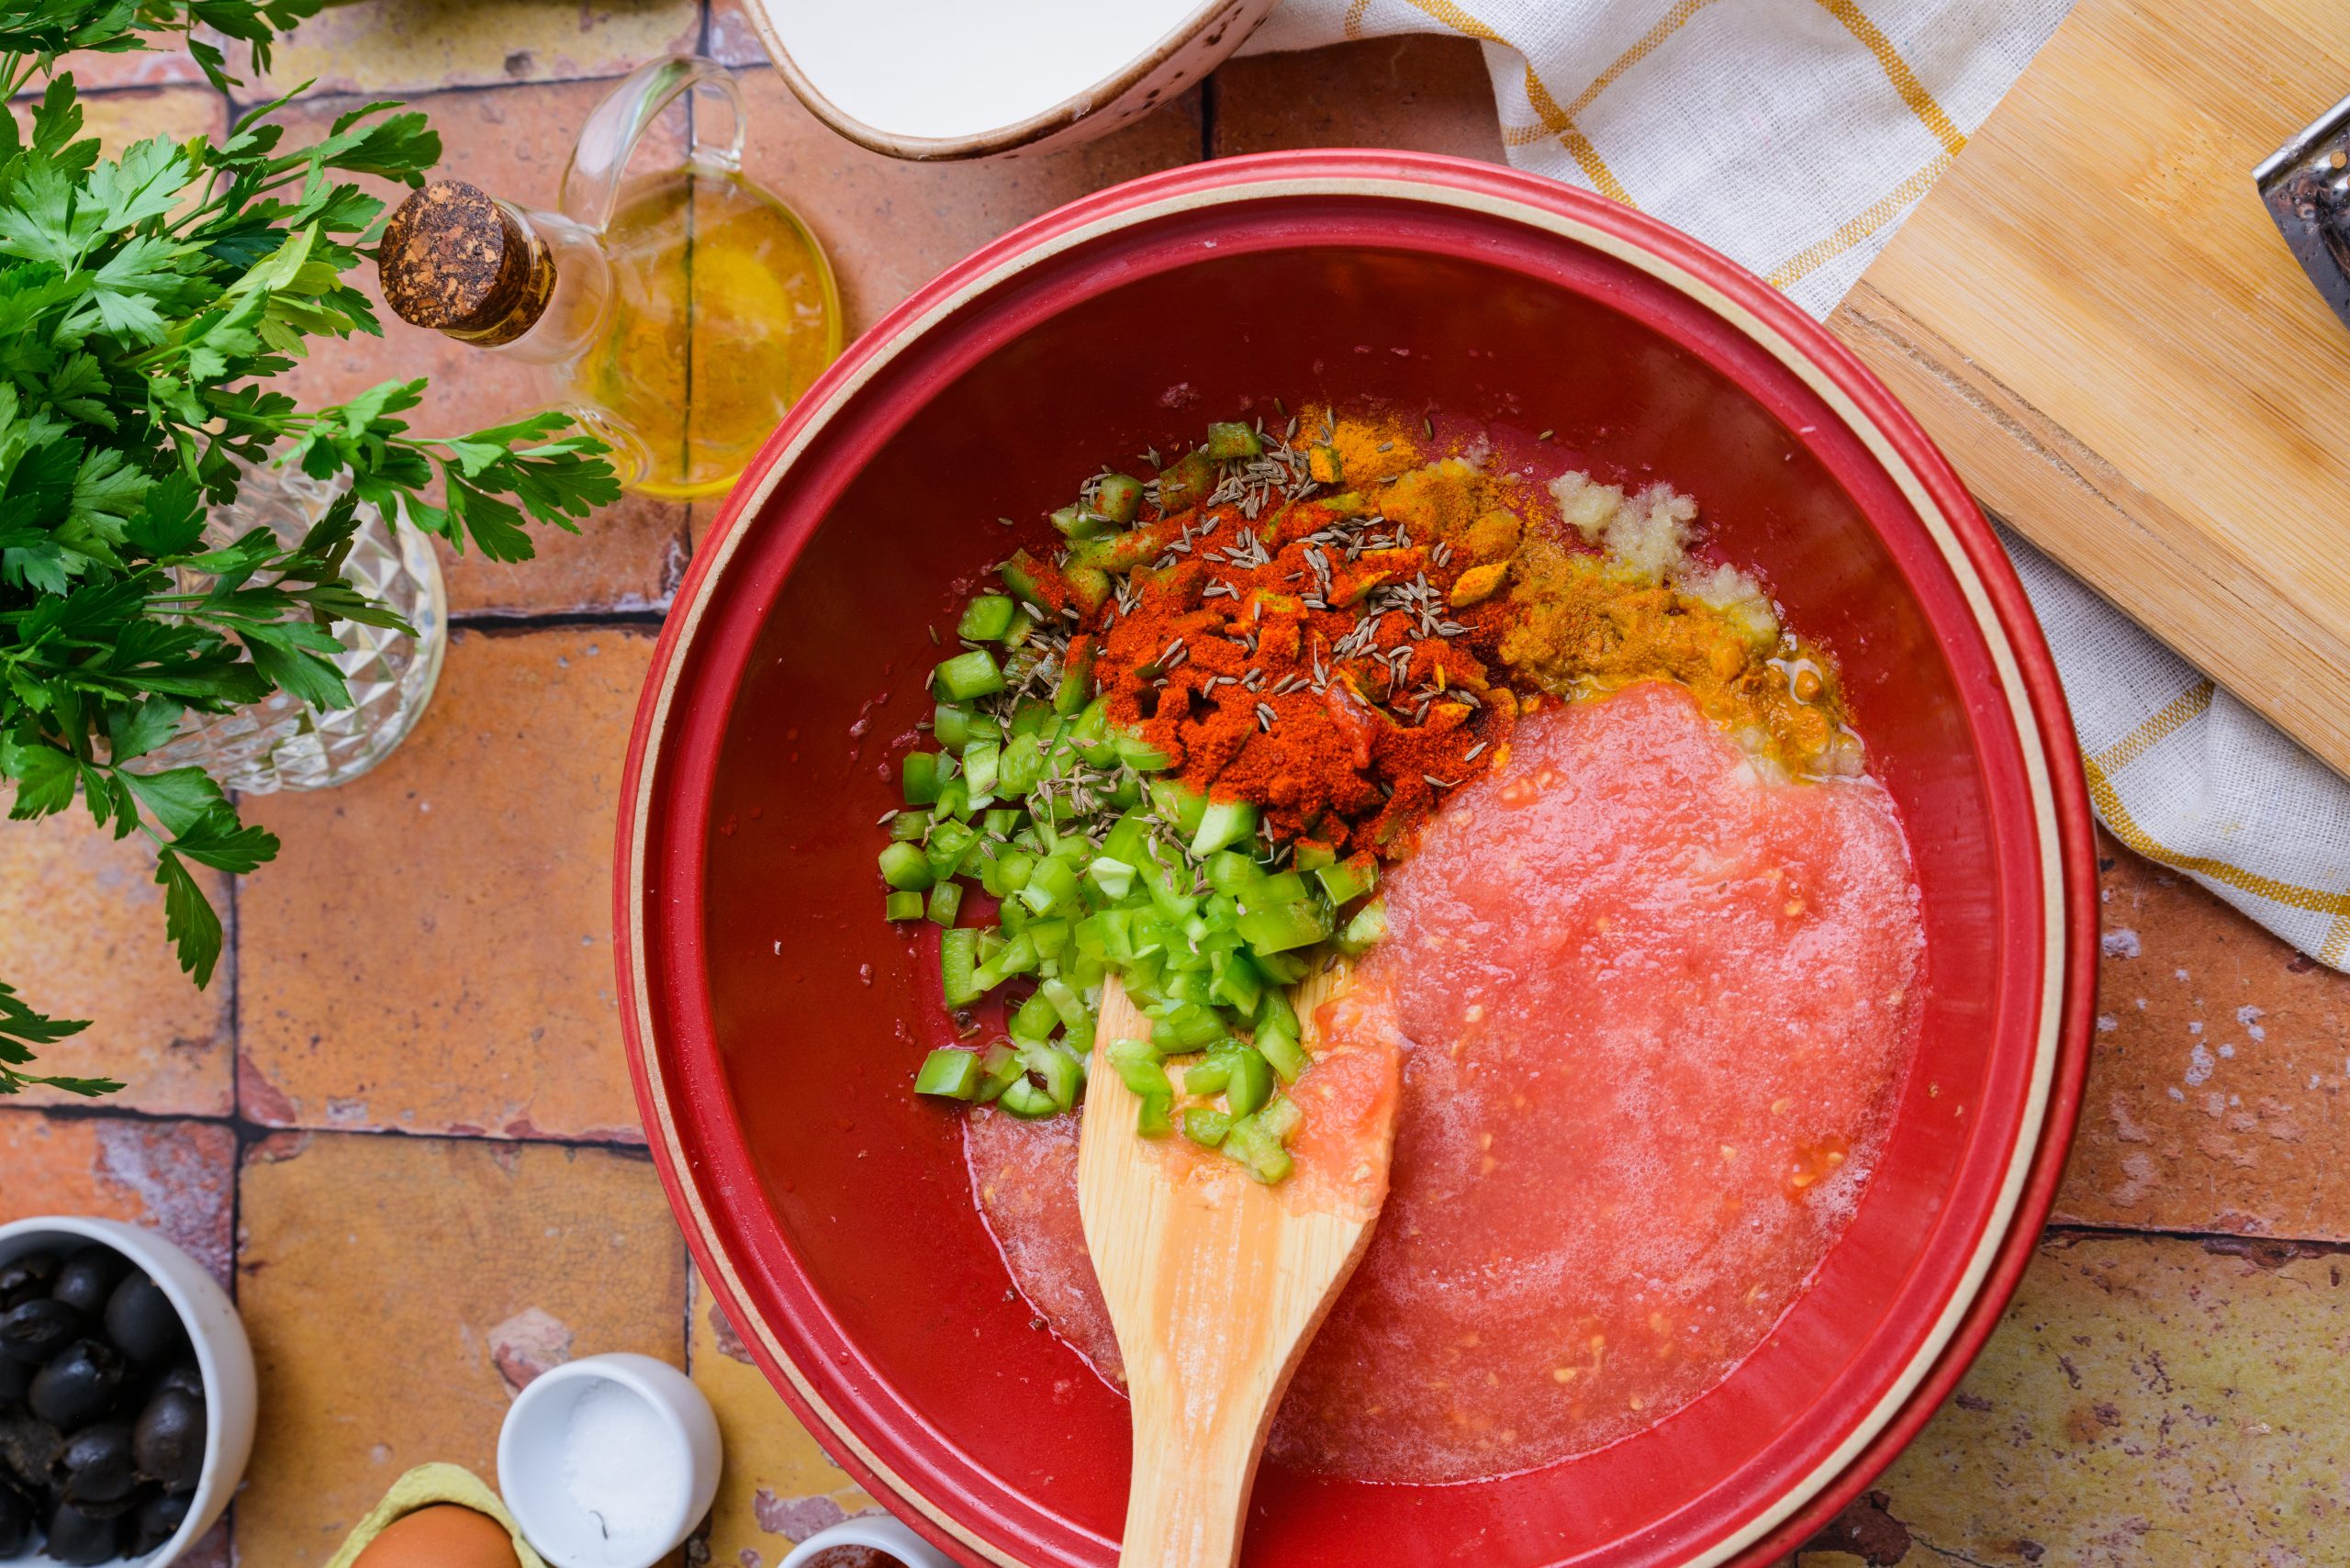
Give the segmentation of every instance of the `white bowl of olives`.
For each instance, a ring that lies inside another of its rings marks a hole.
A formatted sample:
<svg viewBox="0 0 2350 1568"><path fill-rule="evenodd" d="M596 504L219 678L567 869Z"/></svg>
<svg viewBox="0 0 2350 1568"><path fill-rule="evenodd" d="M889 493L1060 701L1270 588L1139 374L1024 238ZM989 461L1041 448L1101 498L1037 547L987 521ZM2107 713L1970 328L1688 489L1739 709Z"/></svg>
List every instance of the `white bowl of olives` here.
<svg viewBox="0 0 2350 1568"><path fill-rule="evenodd" d="M113 1220L50 1215L0 1225L0 1562L34 1568L118 1562L165 1568L202 1537L225 1509L243 1473L255 1427L255 1374L249 1341L228 1294L185 1251L153 1233Z"/></svg>

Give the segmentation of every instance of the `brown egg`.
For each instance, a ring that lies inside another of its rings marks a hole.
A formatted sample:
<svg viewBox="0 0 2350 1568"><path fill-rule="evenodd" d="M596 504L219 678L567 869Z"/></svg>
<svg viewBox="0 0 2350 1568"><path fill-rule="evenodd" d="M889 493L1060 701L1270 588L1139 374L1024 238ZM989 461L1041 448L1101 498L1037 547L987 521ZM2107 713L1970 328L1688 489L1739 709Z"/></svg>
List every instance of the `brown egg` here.
<svg viewBox="0 0 2350 1568"><path fill-rule="evenodd" d="M429 1506L400 1518L380 1533L359 1555L352 1568L519 1568L519 1559L508 1532L498 1521L476 1510L453 1504Z"/></svg>

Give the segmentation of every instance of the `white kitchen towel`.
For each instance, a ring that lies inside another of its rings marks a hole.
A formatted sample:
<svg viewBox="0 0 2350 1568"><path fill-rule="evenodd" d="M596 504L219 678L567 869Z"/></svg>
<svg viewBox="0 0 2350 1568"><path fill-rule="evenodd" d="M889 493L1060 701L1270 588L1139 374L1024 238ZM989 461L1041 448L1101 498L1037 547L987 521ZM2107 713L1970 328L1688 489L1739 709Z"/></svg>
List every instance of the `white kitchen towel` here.
<svg viewBox="0 0 2350 1568"><path fill-rule="evenodd" d="M2064 18L2071 0L1285 0L1246 47L1248 52L1317 47L1344 39L1416 31L1461 35L1482 42L1511 164L1600 192L1690 231L1763 276L1817 317L1828 314ZM2097 813L2115 836L2139 853L2180 869L2304 952L2336 969L2350 967L2350 786L2031 547L2003 533L2050 641L2070 701Z"/></svg>

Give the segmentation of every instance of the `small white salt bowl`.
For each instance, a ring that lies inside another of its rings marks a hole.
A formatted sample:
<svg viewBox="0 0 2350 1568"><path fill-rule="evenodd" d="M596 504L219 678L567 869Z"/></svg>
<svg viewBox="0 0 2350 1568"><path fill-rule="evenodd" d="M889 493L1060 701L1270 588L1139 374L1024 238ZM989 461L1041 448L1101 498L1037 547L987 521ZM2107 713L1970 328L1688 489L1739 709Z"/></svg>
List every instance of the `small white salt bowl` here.
<svg viewBox="0 0 2350 1568"><path fill-rule="evenodd" d="M206 1450L199 1480L184 1523L167 1542L147 1555L118 1559L113 1568L163 1568L180 1559L215 1523L229 1504L243 1474L252 1442L257 1404L256 1374L250 1344L233 1303L214 1278L184 1249L153 1232L116 1220L75 1216L39 1216L0 1225L0 1264L41 1249L64 1253L93 1241L110 1248L153 1281L175 1308L185 1329L205 1389ZM57 1560L37 1550L28 1555L4 1560L10 1568L57 1568Z"/></svg>
<svg viewBox="0 0 2350 1568"><path fill-rule="evenodd" d="M623 1352L588 1357L552 1368L527 1385L509 1408L497 1448L499 1491L530 1544L554 1568L646 1568L678 1547L710 1509L720 1477L722 1448L716 1419L706 1398L683 1372L651 1357Z"/></svg>
<svg viewBox="0 0 2350 1568"><path fill-rule="evenodd" d="M837 1547L864 1547L885 1553L908 1568L956 1568L952 1561L899 1520L883 1514L847 1520L824 1529L801 1542L784 1557L777 1568L803 1568L827 1549Z"/></svg>

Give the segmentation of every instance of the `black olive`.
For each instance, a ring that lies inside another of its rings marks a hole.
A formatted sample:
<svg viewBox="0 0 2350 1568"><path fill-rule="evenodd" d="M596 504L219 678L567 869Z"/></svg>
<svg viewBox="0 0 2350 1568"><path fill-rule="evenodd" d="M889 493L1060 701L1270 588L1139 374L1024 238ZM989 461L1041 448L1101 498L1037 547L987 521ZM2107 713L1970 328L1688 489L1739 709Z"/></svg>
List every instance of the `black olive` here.
<svg viewBox="0 0 2350 1568"><path fill-rule="evenodd" d="M33 1413L62 1430L73 1430L95 1421L111 1412L120 1394L125 1376L123 1359L112 1347L95 1340L78 1340L41 1368L31 1382L28 1399Z"/></svg>
<svg viewBox="0 0 2350 1568"><path fill-rule="evenodd" d="M0 1316L0 1355L36 1366L44 1361L85 1332L89 1321L71 1305L44 1297L24 1301Z"/></svg>
<svg viewBox="0 0 2350 1568"><path fill-rule="evenodd" d="M32 1502L12 1487L0 1484L0 1561L25 1555L30 1543L35 1517Z"/></svg>
<svg viewBox="0 0 2350 1568"><path fill-rule="evenodd" d="M35 1368L5 1356L0 1356L0 1407L21 1404L27 1394Z"/></svg>
<svg viewBox="0 0 2350 1568"><path fill-rule="evenodd" d="M160 1548L176 1533L187 1515L193 1500L191 1493L156 1495L142 1502L132 1517L132 1539L129 1550L133 1555L141 1555Z"/></svg>
<svg viewBox="0 0 2350 1568"><path fill-rule="evenodd" d="M136 1485L120 1497L102 1502L81 1499L72 1504L78 1511L94 1518L120 1518L132 1514L150 1497L156 1495L155 1489L142 1484ZM62 1499L66 1495L62 1488L52 1488L50 1495Z"/></svg>
<svg viewBox="0 0 2350 1568"><path fill-rule="evenodd" d="M105 1325L107 1337L129 1359L145 1368L170 1361L186 1347L184 1325L170 1299L144 1274L132 1274L117 1286L106 1305Z"/></svg>
<svg viewBox="0 0 2350 1568"><path fill-rule="evenodd" d="M159 1393L167 1389L177 1389L200 1400L205 1397L205 1389L199 1367L193 1361L184 1361L175 1365L162 1374L156 1383L154 1392Z"/></svg>
<svg viewBox="0 0 2350 1568"><path fill-rule="evenodd" d="M57 1463L62 1476L62 1499L70 1504L103 1504L118 1501L129 1495L137 1485L130 1428L122 1422L108 1422L78 1430L68 1439Z"/></svg>
<svg viewBox="0 0 2350 1568"><path fill-rule="evenodd" d="M81 1565L106 1562L118 1556L119 1525L114 1518L95 1518L67 1504L61 1504L50 1521L47 1547L49 1554L62 1563Z"/></svg>
<svg viewBox="0 0 2350 1568"><path fill-rule="evenodd" d="M133 1433L134 1458L140 1476L161 1483L170 1492L192 1490L201 1474L206 1445L206 1410L201 1402L176 1389L156 1393L138 1417Z"/></svg>
<svg viewBox="0 0 2350 1568"><path fill-rule="evenodd" d="M12 1308L24 1301L49 1294L62 1266L58 1255L46 1251L34 1251L22 1254L0 1266L0 1309Z"/></svg>
<svg viewBox="0 0 2350 1568"><path fill-rule="evenodd" d="M50 1293L53 1298L62 1301L95 1318L102 1315L110 1294L129 1268L126 1260L109 1248L94 1244L81 1249L65 1258Z"/></svg>
<svg viewBox="0 0 2350 1568"><path fill-rule="evenodd" d="M27 1487L38 1490L48 1484L51 1470L63 1448L63 1438L55 1428L26 1413L0 1413L0 1470L12 1474Z"/></svg>

